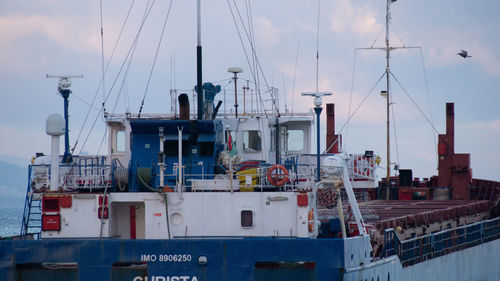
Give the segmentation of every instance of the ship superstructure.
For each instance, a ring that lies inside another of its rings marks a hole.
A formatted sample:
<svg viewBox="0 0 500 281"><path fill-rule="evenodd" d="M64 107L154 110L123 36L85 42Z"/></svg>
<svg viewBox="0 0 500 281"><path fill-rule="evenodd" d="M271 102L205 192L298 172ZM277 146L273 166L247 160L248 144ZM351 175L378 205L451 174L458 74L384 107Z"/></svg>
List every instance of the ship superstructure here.
<svg viewBox="0 0 500 281"><path fill-rule="evenodd" d="M375 174L382 159L370 149L356 155L341 151L342 136L335 131L335 105L326 103L327 127L325 153L314 152L314 142L319 143L319 119L322 103L318 92L314 93L316 116L312 110L303 114L281 112L275 89L250 89L247 83L238 105L237 76L243 69L232 67L228 71L234 74L234 101L222 94L220 85L201 82L201 46L198 34L198 80L193 90L184 92L171 91L171 112L155 114L142 113L104 114L107 130L108 152L102 155L78 155L70 153L67 98L71 94L69 77L61 77L58 90L65 99L65 118L55 113L47 118L46 131L52 140L51 155L37 154L30 166L24 215L19 240L0 240L0 280L130 280L134 281L269 280L500 280L500 269L496 265L500 251L500 183L471 178L468 154L454 154L454 104L447 104L447 133L438 137L439 175L423 180L413 178L411 170L401 169L398 177L387 176L379 182ZM65 134L65 153L59 154L59 137Z"/></svg>

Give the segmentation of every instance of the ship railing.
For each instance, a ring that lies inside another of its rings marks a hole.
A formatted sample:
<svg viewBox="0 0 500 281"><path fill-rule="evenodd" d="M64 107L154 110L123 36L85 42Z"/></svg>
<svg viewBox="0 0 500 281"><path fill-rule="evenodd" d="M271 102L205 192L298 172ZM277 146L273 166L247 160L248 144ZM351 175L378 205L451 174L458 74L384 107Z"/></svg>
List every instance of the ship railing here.
<svg viewBox="0 0 500 281"><path fill-rule="evenodd" d="M288 179L278 186L274 186L269 182L267 174L269 170L273 165L266 163L258 163L250 164L235 165L232 172L228 169L219 174L205 173L202 168L200 173L186 173L189 169L200 165L183 165L182 179L184 190L198 191L209 190L225 190L230 191L232 186L233 190L248 191L267 191L286 190L290 191L299 190L310 189L314 181L314 175L312 170L300 170L305 173L297 173L296 169L285 164L283 166L287 169ZM178 181L179 181L177 167L170 173L164 173L164 183L173 190L176 190ZM154 180L158 186L160 174L158 165L153 170L155 171ZM246 169L239 169L244 166ZM231 176L233 180L230 182Z"/></svg>
<svg viewBox="0 0 500 281"><path fill-rule="evenodd" d="M437 257L468 248L490 241L500 238L500 217L471 224L450 229L402 241L400 241L395 230L391 228L386 230L384 236L384 251L383 256L387 257L394 255L398 255L403 266L408 266Z"/></svg>
<svg viewBox="0 0 500 281"><path fill-rule="evenodd" d="M256 116L273 115L277 113L280 105L278 88L271 87L259 86L260 90L255 90L255 87L252 82L249 88L244 89L240 87L238 90L238 97L237 101L238 107L238 116ZM217 94L214 99L213 104L217 105L219 101L222 101L222 105L219 109L218 116L235 116L235 104L236 104L234 88L232 89L226 88L229 84L223 85L222 91ZM189 94L190 104L196 104L197 100L197 93L192 89L188 90L170 90L172 104L171 108L174 115L177 115L178 102L178 96L183 93ZM192 106L189 114L196 119L196 107Z"/></svg>
<svg viewBox="0 0 500 281"><path fill-rule="evenodd" d="M368 180L375 181L376 177L376 171L377 165L376 160L376 156L367 156L364 154L349 154L349 158L347 162L347 166L349 173L349 177L353 180ZM315 172L317 168L317 154L302 154L298 155L291 156L285 159L285 161L289 160L294 161L298 164L302 165L305 167L313 167ZM320 154L320 160L321 166L324 159L327 157L335 155L336 154Z"/></svg>
<svg viewBox="0 0 500 281"><path fill-rule="evenodd" d="M75 157L74 163L66 164L60 164L59 169L59 173L60 177L59 182L59 186L64 190L91 189L97 189L111 186L112 182L111 174L112 170L112 166L108 164L105 156L84 156L80 157ZM30 171L29 180L29 186L30 192L37 193L49 191L51 172L51 166L48 164L34 164L29 166Z"/></svg>

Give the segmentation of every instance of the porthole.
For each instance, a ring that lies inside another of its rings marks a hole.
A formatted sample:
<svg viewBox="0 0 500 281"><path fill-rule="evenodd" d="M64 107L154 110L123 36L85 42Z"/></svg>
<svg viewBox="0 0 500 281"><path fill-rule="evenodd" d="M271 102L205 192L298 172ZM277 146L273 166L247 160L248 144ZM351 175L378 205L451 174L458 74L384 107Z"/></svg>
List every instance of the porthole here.
<svg viewBox="0 0 500 281"><path fill-rule="evenodd" d="M253 221L253 211L251 210L242 210L241 213L241 227L246 228L251 228L254 226Z"/></svg>
<svg viewBox="0 0 500 281"><path fill-rule="evenodd" d="M183 222L183 218L182 214L178 212L174 212L170 217L170 219L173 225L176 226L180 226Z"/></svg>

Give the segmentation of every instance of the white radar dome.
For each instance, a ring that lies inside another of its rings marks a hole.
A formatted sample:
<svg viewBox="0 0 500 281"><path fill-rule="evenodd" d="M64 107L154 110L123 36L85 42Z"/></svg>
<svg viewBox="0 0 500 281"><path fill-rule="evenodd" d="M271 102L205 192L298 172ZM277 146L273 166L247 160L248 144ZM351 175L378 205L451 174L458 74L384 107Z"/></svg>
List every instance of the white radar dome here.
<svg viewBox="0 0 500 281"><path fill-rule="evenodd" d="M49 115L46 120L46 134L53 136L59 136L64 134L65 132L65 123L64 118L59 114L55 113L50 115Z"/></svg>
<svg viewBox="0 0 500 281"><path fill-rule="evenodd" d="M326 157L323 161L323 170L327 175L331 177L335 176L339 176L342 174L344 166L344 160L340 154L335 155Z"/></svg>

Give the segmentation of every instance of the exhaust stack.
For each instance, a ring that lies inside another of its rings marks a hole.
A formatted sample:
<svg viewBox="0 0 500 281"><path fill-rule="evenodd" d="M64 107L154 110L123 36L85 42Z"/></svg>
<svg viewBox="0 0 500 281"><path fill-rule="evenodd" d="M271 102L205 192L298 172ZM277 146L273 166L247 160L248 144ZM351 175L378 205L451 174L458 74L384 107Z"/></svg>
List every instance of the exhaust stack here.
<svg viewBox="0 0 500 281"><path fill-rule="evenodd" d="M439 158L438 165L438 185L441 187L452 187L452 199L457 200L469 200L469 184L471 180L470 158L470 154L457 154L454 150L454 103L446 103L446 134L439 134L438 153Z"/></svg>
<svg viewBox="0 0 500 281"><path fill-rule="evenodd" d="M182 94L178 96L179 108L179 119L184 120L189 120L190 114L190 108L189 99L187 94Z"/></svg>
<svg viewBox="0 0 500 281"><path fill-rule="evenodd" d="M339 145L341 141L341 136L335 134L335 104L331 103L329 103L326 108L327 120L326 146L327 150L326 153L339 153Z"/></svg>

